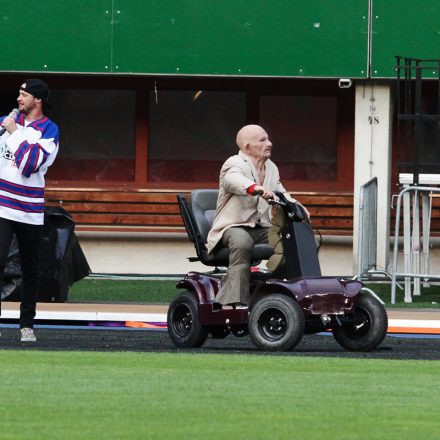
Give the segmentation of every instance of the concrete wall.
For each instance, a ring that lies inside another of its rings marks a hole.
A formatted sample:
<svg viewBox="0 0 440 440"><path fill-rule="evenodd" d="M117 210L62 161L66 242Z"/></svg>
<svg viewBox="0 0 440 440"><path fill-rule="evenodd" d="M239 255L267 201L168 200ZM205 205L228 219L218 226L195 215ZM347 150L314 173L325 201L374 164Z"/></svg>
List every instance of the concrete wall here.
<svg viewBox="0 0 440 440"><path fill-rule="evenodd" d="M195 250L184 234L175 234L171 237L164 238L157 234L102 234L79 232L77 235L93 273L114 274L171 275L180 275L192 270L204 272L212 269L199 263L190 263L186 257L195 256ZM353 274L352 237L346 237L324 236L319 256L323 275L332 275L349 276ZM440 267L440 238L431 238L430 260L431 270L436 267ZM403 270L402 244L400 239L398 267L399 271ZM390 251L392 254L393 239L390 239ZM266 267L263 262L261 267ZM392 271L389 266L388 272Z"/></svg>
<svg viewBox="0 0 440 440"><path fill-rule="evenodd" d="M195 256L195 249L184 234L170 234L166 235L141 233L136 234L130 233L100 233L78 232L77 235L93 273L153 274L182 274L191 270L202 271L212 270L198 262L189 262L186 258ZM352 242L351 237L330 237L323 237L323 243L319 254L323 275L352 275ZM261 267L265 267L264 262Z"/></svg>

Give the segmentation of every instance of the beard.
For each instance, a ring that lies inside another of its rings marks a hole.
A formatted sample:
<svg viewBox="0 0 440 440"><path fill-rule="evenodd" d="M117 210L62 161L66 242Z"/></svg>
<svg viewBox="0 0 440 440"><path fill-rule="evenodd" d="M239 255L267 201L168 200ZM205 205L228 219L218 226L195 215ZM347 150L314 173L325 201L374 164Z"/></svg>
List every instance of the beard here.
<svg viewBox="0 0 440 440"><path fill-rule="evenodd" d="M31 111L35 108L35 104L30 103L29 105L24 105L26 104L19 105L19 112L25 115L25 116L29 115Z"/></svg>
<svg viewBox="0 0 440 440"><path fill-rule="evenodd" d="M30 113L30 109L28 107L24 107L20 108L19 106L19 111L20 113L25 115L26 116Z"/></svg>

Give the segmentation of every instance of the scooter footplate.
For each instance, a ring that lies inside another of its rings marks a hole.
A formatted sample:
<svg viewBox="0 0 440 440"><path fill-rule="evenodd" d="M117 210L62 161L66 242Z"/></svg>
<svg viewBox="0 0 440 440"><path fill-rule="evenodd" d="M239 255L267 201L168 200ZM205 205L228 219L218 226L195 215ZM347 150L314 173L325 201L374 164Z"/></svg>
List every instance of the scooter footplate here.
<svg viewBox="0 0 440 440"><path fill-rule="evenodd" d="M248 323L248 309L231 309L214 311L213 308L212 303L207 303L205 304L199 304L198 312L199 320L202 325L220 325L242 325Z"/></svg>

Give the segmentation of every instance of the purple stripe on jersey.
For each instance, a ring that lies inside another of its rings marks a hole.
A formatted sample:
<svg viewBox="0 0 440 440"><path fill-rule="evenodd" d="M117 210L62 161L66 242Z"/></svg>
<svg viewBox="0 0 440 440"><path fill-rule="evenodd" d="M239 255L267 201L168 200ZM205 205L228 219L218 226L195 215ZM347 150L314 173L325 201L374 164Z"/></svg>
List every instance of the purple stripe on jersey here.
<svg viewBox="0 0 440 440"><path fill-rule="evenodd" d="M25 122L25 116L22 112L18 118L17 122L21 125L24 126Z"/></svg>
<svg viewBox="0 0 440 440"><path fill-rule="evenodd" d="M42 161L41 162L39 166L34 171L34 173L39 170L42 165L46 162L48 157L49 157L49 153L42 147L38 144L37 144L43 155Z"/></svg>
<svg viewBox="0 0 440 440"><path fill-rule="evenodd" d="M36 130L40 131L42 134L44 130L44 126L41 125L36 123L33 123L28 125L30 126Z"/></svg>
<svg viewBox="0 0 440 440"><path fill-rule="evenodd" d="M41 119L34 121L27 126L27 128L31 128L40 132L42 139L53 139L54 143L58 145L59 139L59 131L57 125L51 121L51 120L44 116ZM25 127L25 119L24 114L20 114L16 122Z"/></svg>
<svg viewBox="0 0 440 440"><path fill-rule="evenodd" d="M0 195L0 206L2 206L24 212L33 213L44 213L44 203L29 203L13 199Z"/></svg>
<svg viewBox="0 0 440 440"><path fill-rule="evenodd" d="M30 177L31 175L35 170L37 164L38 154L39 151L37 146L34 144L31 148L25 165L23 169L22 174L26 177Z"/></svg>
<svg viewBox="0 0 440 440"><path fill-rule="evenodd" d="M44 197L44 188L34 187L28 187L0 179L0 189L14 194L27 197L40 198Z"/></svg>
<svg viewBox="0 0 440 440"><path fill-rule="evenodd" d="M36 127L34 128L38 128L38 130L42 131L42 135L41 138L44 139L53 139L54 144L58 144L59 140L59 131L57 126L53 122L46 118L44 119L46 120L39 121Z"/></svg>
<svg viewBox="0 0 440 440"><path fill-rule="evenodd" d="M19 146L15 153L14 153L17 166L20 167L24 156L29 150L31 147L31 146L27 141L23 141Z"/></svg>
<svg viewBox="0 0 440 440"><path fill-rule="evenodd" d="M31 127L39 131L43 134L46 130L48 127L48 122L50 123L49 119L46 117L44 117L40 119L32 122L28 127Z"/></svg>
<svg viewBox="0 0 440 440"><path fill-rule="evenodd" d="M46 161L49 154L40 144L29 144L25 141L23 141L15 153L15 160L18 167L20 167L25 154L29 152L27 160L22 173L25 177L30 177L32 173L36 172L40 168L37 167L40 149L43 155L43 158L40 166Z"/></svg>

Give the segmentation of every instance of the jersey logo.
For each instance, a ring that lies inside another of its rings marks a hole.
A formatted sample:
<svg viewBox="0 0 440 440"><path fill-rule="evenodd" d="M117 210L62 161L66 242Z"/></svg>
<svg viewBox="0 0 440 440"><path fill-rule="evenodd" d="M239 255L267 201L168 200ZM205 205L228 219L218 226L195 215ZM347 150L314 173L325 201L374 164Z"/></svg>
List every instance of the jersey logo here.
<svg viewBox="0 0 440 440"><path fill-rule="evenodd" d="M16 167L14 154L12 153L6 145L6 143L1 143L0 146L0 158L6 159L7 160L12 161L11 164L12 167Z"/></svg>

